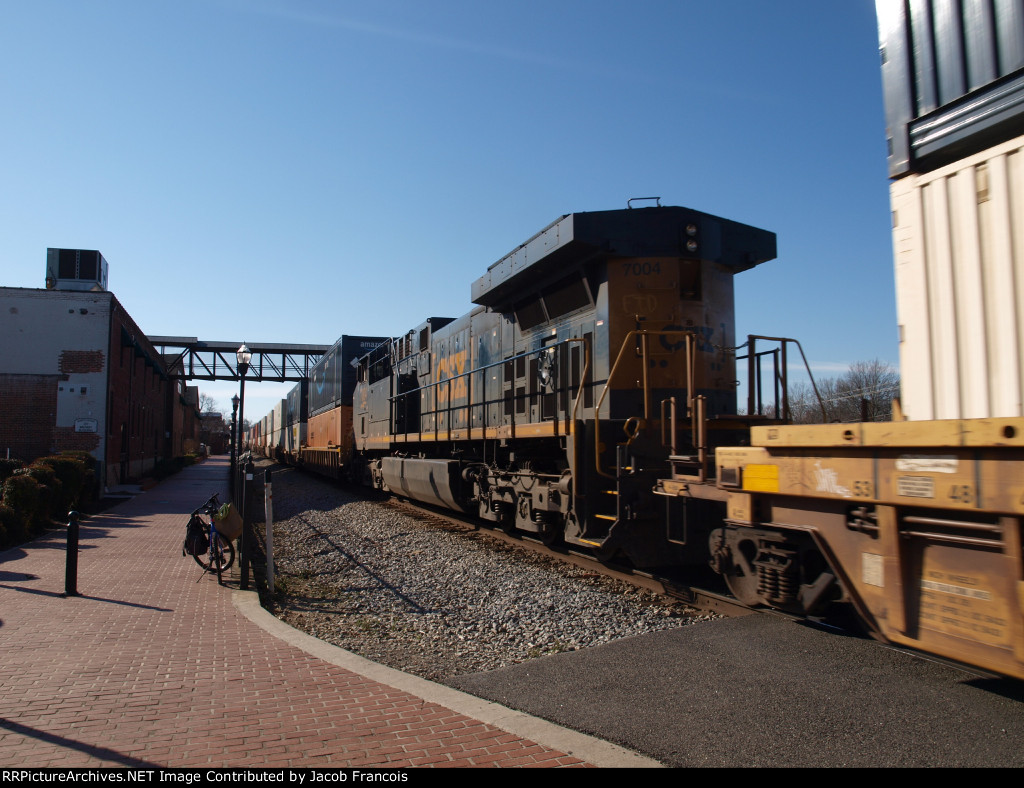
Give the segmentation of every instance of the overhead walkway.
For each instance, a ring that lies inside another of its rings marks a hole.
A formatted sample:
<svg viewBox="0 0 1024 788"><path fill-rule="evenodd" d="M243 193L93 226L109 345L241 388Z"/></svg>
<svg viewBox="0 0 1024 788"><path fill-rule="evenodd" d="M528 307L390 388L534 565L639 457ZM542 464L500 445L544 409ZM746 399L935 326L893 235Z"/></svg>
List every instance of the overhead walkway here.
<svg viewBox="0 0 1024 788"><path fill-rule="evenodd" d="M148 336L149 341L160 351L172 378L194 380L239 380L236 352L243 342L204 341L194 337ZM246 377L249 382L298 382L309 378L311 369L329 349L330 345L246 343L252 355Z"/></svg>

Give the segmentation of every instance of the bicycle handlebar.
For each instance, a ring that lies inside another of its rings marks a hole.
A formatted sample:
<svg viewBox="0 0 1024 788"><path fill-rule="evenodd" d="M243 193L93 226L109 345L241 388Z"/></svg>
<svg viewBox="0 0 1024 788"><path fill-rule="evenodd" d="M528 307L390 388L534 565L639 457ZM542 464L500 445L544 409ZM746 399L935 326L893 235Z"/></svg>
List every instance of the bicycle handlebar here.
<svg viewBox="0 0 1024 788"><path fill-rule="evenodd" d="M214 493L205 503L191 513L194 515L202 513L212 514L220 508L219 493Z"/></svg>

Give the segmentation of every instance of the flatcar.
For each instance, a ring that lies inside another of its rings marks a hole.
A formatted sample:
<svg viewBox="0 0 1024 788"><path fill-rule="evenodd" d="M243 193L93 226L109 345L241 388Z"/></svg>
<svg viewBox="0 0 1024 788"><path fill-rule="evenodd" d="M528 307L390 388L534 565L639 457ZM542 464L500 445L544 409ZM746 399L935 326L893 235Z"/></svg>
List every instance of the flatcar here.
<svg viewBox="0 0 1024 788"><path fill-rule="evenodd" d="M741 602L804 613L820 611L833 600L850 604L869 631L881 639L1024 679L1024 472L1024 418L1005 418L754 427L750 446L722 448L716 454L716 491L728 492L725 516L711 534L712 561ZM669 492L691 496L684 481L662 480Z"/></svg>
<svg viewBox="0 0 1024 788"><path fill-rule="evenodd" d="M310 378L299 383L289 391L283 406L283 445L273 458L303 466L308 470L335 480L346 478L350 467L352 451L352 398L356 382L355 362L360 358L389 339L385 337L345 336L339 338L310 371Z"/></svg>

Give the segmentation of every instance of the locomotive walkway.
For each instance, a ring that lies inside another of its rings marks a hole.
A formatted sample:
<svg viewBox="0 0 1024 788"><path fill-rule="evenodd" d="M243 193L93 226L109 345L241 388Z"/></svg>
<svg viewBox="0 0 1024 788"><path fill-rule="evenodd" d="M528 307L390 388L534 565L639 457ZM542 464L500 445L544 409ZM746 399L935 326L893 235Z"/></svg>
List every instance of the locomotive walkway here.
<svg viewBox="0 0 1024 788"><path fill-rule="evenodd" d="M371 663L290 628L261 609L254 592L241 592L235 579L222 588L180 550L187 513L227 483L228 459L216 456L83 523L77 587L81 597L64 597L65 535L60 530L24 546L0 553L0 699L0 767L290 767L657 766L653 761L601 741L454 690Z"/></svg>

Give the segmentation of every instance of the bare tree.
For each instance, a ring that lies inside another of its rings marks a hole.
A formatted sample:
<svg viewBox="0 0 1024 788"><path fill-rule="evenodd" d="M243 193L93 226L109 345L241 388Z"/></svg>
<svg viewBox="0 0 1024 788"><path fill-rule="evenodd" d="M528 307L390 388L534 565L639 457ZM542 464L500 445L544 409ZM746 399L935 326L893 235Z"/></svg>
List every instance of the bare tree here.
<svg viewBox="0 0 1024 788"><path fill-rule="evenodd" d="M200 392L199 397L200 413L210 413L219 411L217 400L210 395Z"/></svg>
<svg viewBox="0 0 1024 788"><path fill-rule="evenodd" d="M885 421L892 418L892 401L900 395L900 377L898 371L890 365L876 360L851 363L847 372L837 377L824 378L816 382L825 410L827 422ZM810 386L796 385L790 389L790 406L793 423L818 423L822 421L821 410Z"/></svg>
<svg viewBox="0 0 1024 788"><path fill-rule="evenodd" d="M793 423L809 424L822 422L822 406L814 389L809 383L794 383L789 388L789 398L790 418Z"/></svg>

